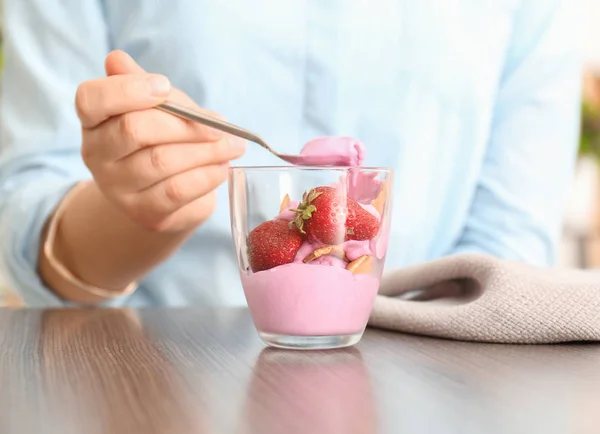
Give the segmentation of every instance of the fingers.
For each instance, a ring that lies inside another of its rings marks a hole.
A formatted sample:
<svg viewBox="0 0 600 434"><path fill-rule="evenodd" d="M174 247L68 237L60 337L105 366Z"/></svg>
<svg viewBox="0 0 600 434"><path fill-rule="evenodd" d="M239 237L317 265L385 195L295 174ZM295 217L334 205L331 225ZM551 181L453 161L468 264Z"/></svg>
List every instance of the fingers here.
<svg viewBox="0 0 600 434"><path fill-rule="evenodd" d="M216 202L217 196L215 189L206 195L196 199L162 220L152 221L148 221L147 228L152 230L161 231L177 231L186 230L189 228L196 227L203 222L207 220L216 208Z"/></svg>
<svg viewBox="0 0 600 434"><path fill-rule="evenodd" d="M146 72L141 66L137 64L133 58L126 53L120 50L114 50L105 58L105 69L107 76L130 74L145 74ZM187 94L176 88L172 88L169 97L172 100L186 106L193 107L198 107L195 103ZM211 112L207 110L207 114L211 114Z"/></svg>
<svg viewBox="0 0 600 434"><path fill-rule="evenodd" d="M105 60L105 70L107 76L129 74L144 74L146 71L136 63L134 59L126 53L120 50L115 50L108 54Z"/></svg>
<svg viewBox="0 0 600 434"><path fill-rule="evenodd" d="M84 130L94 128L109 118L115 116L130 112L151 108L166 100L171 90L171 85L168 79L162 75L150 74L138 74L134 75L116 75L109 77L87 81L80 85L76 93L76 109Z"/></svg>
<svg viewBox="0 0 600 434"><path fill-rule="evenodd" d="M86 158L89 162L95 160L118 161L146 147L162 144L214 142L222 138L225 134L217 130L197 123L191 122L155 109L149 109L141 111L132 112L110 119L96 129L86 131L86 136L90 138L86 144Z"/></svg>
<svg viewBox="0 0 600 434"><path fill-rule="evenodd" d="M106 78L87 81L79 86L76 96L76 109L82 125L82 140L81 155L103 195L133 221L152 230L166 231L193 228L207 219L214 209L216 198L215 188L227 180L229 161L241 157L245 150L245 142L215 129L188 121L156 109L157 105L167 99L221 117L205 109L200 108L183 92L172 88L167 78L161 75L146 73L132 58L122 51L114 51L108 55L105 62Z"/></svg>
<svg viewBox="0 0 600 434"><path fill-rule="evenodd" d="M197 168L178 174L156 184L140 192L130 195L130 201L126 205L130 212L135 214L134 219L143 223L144 226L159 230L166 219L177 211L196 200L205 196L214 190L228 178L228 164L222 164Z"/></svg>
<svg viewBox="0 0 600 434"><path fill-rule="evenodd" d="M130 74L145 74L146 72L141 66L137 64L133 58L126 53L120 50L114 50L106 57L105 64L105 69L107 76ZM188 95L176 88L172 88L169 98L178 103L192 107L197 107L195 103ZM209 115L212 112L207 111Z"/></svg>
<svg viewBox="0 0 600 434"><path fill-rule="evenodd" d="M126 185L128 189L127 193L143 190L171 176L204 166L220 165L241 157L244 153L246 146L246 141L227 135L220 140L210 143L192 143L157 145L145 148L115 163L113 170L115 175L110 177L112 183L120 185Z"/></svg>
<svg viewBox="0 0 600 434"><path fill-rule="evenodd" d="M137 74L135 75L145 74L146 72L141 66L137 64L133 58L126 53L120 50L114 50L105 58L105 69L107 76L130 74ZM175 88L172 88L169 98L178 103L192 107L196 106L193 100L183 92Z"/></svg>

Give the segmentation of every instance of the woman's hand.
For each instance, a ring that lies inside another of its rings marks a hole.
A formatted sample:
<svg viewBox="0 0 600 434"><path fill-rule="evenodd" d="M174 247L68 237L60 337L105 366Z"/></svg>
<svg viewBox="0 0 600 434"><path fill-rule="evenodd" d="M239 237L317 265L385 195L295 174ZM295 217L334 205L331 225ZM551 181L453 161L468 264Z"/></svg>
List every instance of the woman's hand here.
<svg viewBox="0 0 600 434"><path fill-rule="evenodd" d="M75 106L82 125L82 159L91 172L98 187L108 200L129 218L146 229L157 231L191 231L208 218L216 207L216 188L226 180L229 162L242 156L245 150L245 141L205 126L187 121L152 108L167 99L204 111L182 92L172 88L166 77L145 72L125 53L116 50L106 58L107 77L85 82L78 87Z"/></svg>

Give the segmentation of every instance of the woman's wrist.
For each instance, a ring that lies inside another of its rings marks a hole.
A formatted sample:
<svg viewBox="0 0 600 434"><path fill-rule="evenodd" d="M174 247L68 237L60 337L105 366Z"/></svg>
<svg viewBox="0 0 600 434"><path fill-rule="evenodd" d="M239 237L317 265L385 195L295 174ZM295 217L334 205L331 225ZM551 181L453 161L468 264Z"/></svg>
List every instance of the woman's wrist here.
<svg viewBox="0 0 600 434"><path fill-rule="evenodd" d="M193 228L185 232L169 233L152 232L140 227L117 209L107 200L94 181L86 181L75 186L65 197L47 224L40 253L40 274L48 286L60 296L68 300L83 303L95 303L132 292L135 288L135 282L152 269L170 256L193 232Z"/></svg>
<svg viewBox="0 0 600 434"><path fill-rule="evenodd" d="M131 282L119 289L100 288L89 283L73 272L72 262L69 253L64 247L60 229L63 215L76 196L90 187L91 182L82 181L74 186L65 196L49 219L42 235L42 239L39 266L39 272L44 281L60 296L69 300L84 303L96 303L119 296L127 295L135 291L137 286L136 282Z"/></svg>

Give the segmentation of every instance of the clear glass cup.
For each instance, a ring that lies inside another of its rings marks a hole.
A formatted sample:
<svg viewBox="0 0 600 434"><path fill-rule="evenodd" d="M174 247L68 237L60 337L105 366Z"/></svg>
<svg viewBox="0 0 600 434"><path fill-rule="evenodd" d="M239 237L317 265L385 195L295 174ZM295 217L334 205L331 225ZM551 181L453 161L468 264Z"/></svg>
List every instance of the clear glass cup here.
<svg viewBox="0 0 600 434"><path fill-rule="evenodd" d="M262 340L269 346L293 349L322 349L346 347L356 344L362 337L378 290L386 256L391 216L392 169L361 167L317 167L288 166L284 167L231 167L229 174L229 192L232 235L243 288L253 321Z"/></svg>

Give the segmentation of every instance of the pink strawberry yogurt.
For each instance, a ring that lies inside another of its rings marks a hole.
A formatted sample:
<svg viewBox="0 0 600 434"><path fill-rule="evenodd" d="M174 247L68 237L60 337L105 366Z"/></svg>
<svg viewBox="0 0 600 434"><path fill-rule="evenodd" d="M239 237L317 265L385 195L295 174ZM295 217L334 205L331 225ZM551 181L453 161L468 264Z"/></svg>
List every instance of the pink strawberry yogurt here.
<svg viewBox="0 0 600 434"><path fill-rule="evenodd" d="M313 239L305 240L297 253L294 262L254 273L241 273L243 288L255 324L259 332L287 336L324 336L361 334L366 326L379 286L387 239L382 241L383 230L371 240L357 241L342 242L343 258L332 254L325 254L306 263L306 259L316 250L327 246ZM356 167L362 165L365 155L365 148L361 141L346 137L339 138L325 137L310 141L303 147L300 156L306 157L305 162L320 161L320 165ZM379 194L382 188L381 182L374 179L376 174L354 171L350 168L347 194L367 211L381 220L379 213L371 203ZM354 273L347 268L348 264L366 255L372 256L375 264L370 272ZM299 201L292 201L275 219L293 222L296 212L289 210L298 207Z"/></svg>
<svg viewBox="0 0 600 434"><path fill-rule="evenodd" d="M297 164L305 164L329 166L362 166L365 156L365 145L359 140L349 137L322 137L311 140L305 144L300 153L300 158Z"/></svg>
<svg viewBox="0 0 600 434"><path fill-rule="evenodd" d="M248 304L257 329L262 332L283 335L308 336L346 335L361 333L365 327L379 287L379 279L369 275L354 275L344 268L300 263L292 263L250 275L242 274L242 282Z"/></svg>

